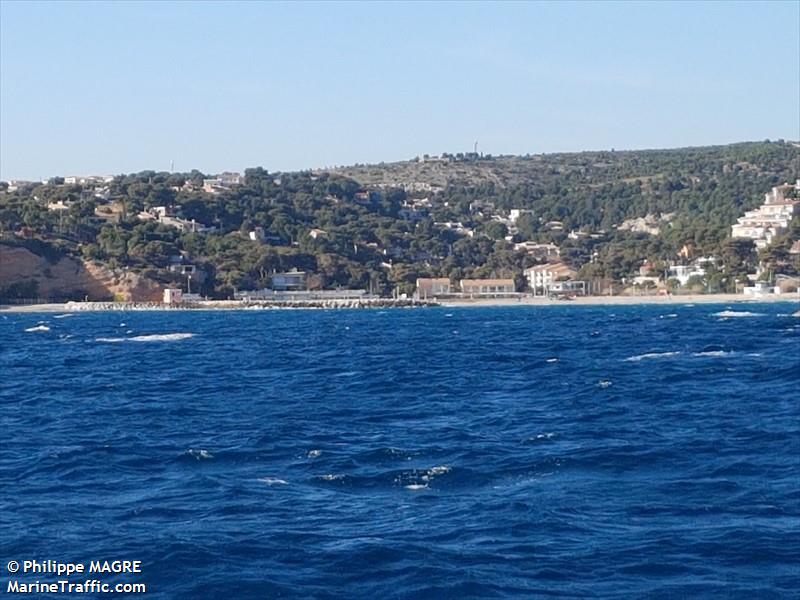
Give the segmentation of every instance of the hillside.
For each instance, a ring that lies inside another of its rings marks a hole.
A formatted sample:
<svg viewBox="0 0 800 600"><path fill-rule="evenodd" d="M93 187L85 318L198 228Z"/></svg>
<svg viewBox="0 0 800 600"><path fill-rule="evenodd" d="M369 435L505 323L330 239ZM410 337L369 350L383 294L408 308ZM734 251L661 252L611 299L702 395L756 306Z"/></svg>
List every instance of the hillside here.
<svg viewBox="0 0 800 600"><path fill-rule="evenodd" d="M37 241L47 251L144 276L160 285L177 285L217 297L226 297L237 290L268 286L272 272L296 269L308 272L312 288L352 287L388 293L395 289L410 292L417 277L514 277L522 290L522 270L544 259L517 246L522 242L556 244L563 260L587 280L620 281L638 274L645 260L658 272L677 259L679 251L719 257L719 262L704 284L709 291L731 291L741 277L754 271L759 261L768 269L791 273L798 270L797 259L787 255L789 245L800 236L800 223L759 255L750 241L730 239L730 227L743 212L759 205L771 187L800 177L800 150L795 143L757 142L700 148L537 155L524 157L456 155L393 163L294 173L270 173L261 167L213 178L197 171L183 173L145 172L106 178L56 178L46 183L17 183L0 187L0 239ZM13 297L21 288L0 270L0 296Z"/></svg>

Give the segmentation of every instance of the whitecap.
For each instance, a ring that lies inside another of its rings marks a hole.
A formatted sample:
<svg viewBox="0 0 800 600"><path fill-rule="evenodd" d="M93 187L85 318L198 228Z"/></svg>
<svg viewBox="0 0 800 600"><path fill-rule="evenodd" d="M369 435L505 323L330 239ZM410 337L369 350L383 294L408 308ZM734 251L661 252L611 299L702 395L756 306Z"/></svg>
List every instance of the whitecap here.
<svg viewBox="0 0 800 600"><path fill-rule="evenodd" d="M669 313L671 314L660 315L659 319L672 318L676 318L679 316L675 313Z"/></svg>
<svg viewBox="0 0 800 600"><path fill-rule="evenodd" d="M67 314L54 315L53 318L58 319L73 317L76 315L73 313L65 313Z"/></svg>
<svg viewBox="0 0 800 600"><path fill-rule="evenodd" d="M731 355L735 352L731 351L716 350L712 351L708 351L696 352L691 355L698 357L722 357Z"/></svg>
<svg viewBox="0 0 800 600"><path fill-rule="evenodd" d="M646 353L641 355L637 355L626 358L625 361L634 362L649 359L663 358L675 356L682 354L676 350L672 352L650 353Z"/></svg>
<svg viewBox="0 0 800 600"><path fill-rule="evenodd" d="M545 362L549 363L553 363L558 362L559 359L557 358L549 358L545 360L547 361Z"/></svg>
<svg viewBox="0 0 800 600"><path fill-rule="evenodd" d="M307 456L309 458L316 458L322 455L322 451L317 449L313 449L313 450L308 451Z"/></svg>
<svg viewBox="0 0 800 600"><path fill-rule="evenodd" d="M109 343L114 343L127 341L142 342L177 341L194 337L195 333L172 333L168 334L161 334L143 335L126 338L96 338L95 341Z"/></svg>
<svg viewBox="0 0 800 600"><path fill-rule="evenodd" d="M119 327L125 327L127 326L126 323L121 323L120 322Z"/></svg>
<svg viewBox="0 0 800 600"><path fill-rule="evenodd" d="M265 477L263 478L259 478L258 481L270 486L277 485L288 485L288 482L284 480L279 478L269 477Z"/></svg>
<svg viewBox="0 0 800 600"><path fill-rule="evenodd" d="M759 317L764 316L763 313L757 313L746 311L725 310L715 313L712 315L721 318L752 317Z"/></svg>
<svg viewBox="0 0 800 600"><path fill-rule="evenodd" d="M752 357L760 357L764 355L761 353L748 353L747 356Z"/></svg>
<svg viewBox="0 0 800 600"><path fill-rule="evenodd" d="M601 388L606 388L611 386L612 385L612 381L608 380L602 380L598 382L598 386Z"/></svg>
<svg viewBox="0 0 800 600"><path fill-rule="evenodd" d="M428 485L427 483L425 484L411 484L404 486L406 490L407 489L413 491L418 491L426 489L428 489Z"/></svg>
<svg viewBox="0 0 800 600"><path fill-rule="evenodd" d="M551 432L547 432L545 433L536 435L535 439L549 439L554 438L555 434Z"/></svg>
<svg viewBox="0 0 800 600"><path fill-rule="evenodd" d="M169 334L157 334L136 336L129 338L132 341L142 342L161 341L175 341L187 339L194 337L195 333L171 333Z"/></svg>
<svg viewBox="0 0 800 600"><path fill-rule="evenodd" d="M445 465L437 466L432 468L427 471L430 476L434 476L444 474L450 472L451 468Z"/></svg>
<svg viewBox="0 0 800 600"><path fill-rule="evenodd" d="M44 325L36 325L38 326L27 328L26 327L25 332L45 332L50 331L50 328Z"/></svg>
<svg viewBox="0 0 800 600"><path fill-rule="evenodd" d="M325 481L336 481L344 478L344 474L326 474L322 476L321 475L321 479Z"/></svg>
<svg viewBox="0 0 800 600"><path fill-rule="evenodd" d="M454 315L451 313L447 313L443 316L447 317L451 317Z"/></svg>
<svg viewBox="0 0 800 600"><path fill-rule="evenodd" d="M189 449L186 454L198 460L205 460L212 459L213 455L208 451L204 449Z"/></svg>

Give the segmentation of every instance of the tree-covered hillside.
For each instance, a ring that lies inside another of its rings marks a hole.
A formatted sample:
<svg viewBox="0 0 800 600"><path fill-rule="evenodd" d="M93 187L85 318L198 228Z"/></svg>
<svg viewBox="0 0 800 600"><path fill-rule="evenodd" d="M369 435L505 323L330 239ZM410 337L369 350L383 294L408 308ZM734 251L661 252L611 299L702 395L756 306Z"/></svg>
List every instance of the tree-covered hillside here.
<svg viewBox="0 0 800 600"><path fill-rule="evenodd" d="M770 187L800 178L800 148L787 142L761 142L712 147L644 151L598 152L510 157L451 156L389 164L350 167L328 172L270 173L261 167L246 170L243 184L203 190L204 173L145 172L114 177L112 181L68 184L61 179L0 190L0 233L4 244L43 243L50 252L67 253L138 271L163 282L186 283L168 267L178 259L199 266L206 275L201 291L221 298L237 289L263 288L273 272L295 268L309 272L313 288L354 287L387 293L396 288L409 292L418 276L477 277L514 277L523 288L522 270L539 259L513 247L520 241L552 242L560 246L562 258L587 278L619 279L637 274L644 259L662 269L687 244L697 253L721 258L712 288L731 289L736 278L754 269L758 258L750 242L730 239L730 227L744 211L759 206ZM760 257L785 273L798 269L797 260L788 254L789 241L800 236L796 217L793 230ZM628 230L626 223L649 216L658 229L656 234ZM214 232L183 231L193 219ZM154 218L161 206L174 220ZM522 212L513 225L508 218L511 208Z"/></svg>

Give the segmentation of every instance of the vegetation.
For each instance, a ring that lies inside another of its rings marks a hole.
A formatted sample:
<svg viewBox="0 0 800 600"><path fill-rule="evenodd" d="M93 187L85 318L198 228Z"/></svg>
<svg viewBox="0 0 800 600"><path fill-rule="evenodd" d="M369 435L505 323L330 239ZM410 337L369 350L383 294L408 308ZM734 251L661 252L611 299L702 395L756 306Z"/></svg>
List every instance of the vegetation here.
<svg viewBox="0 0 800 600"><path fill-rule="evenodd" d="M750 241L730 240L730 225L746 211L760 205L766 190L800 176L800 156L797 146L781 141L686 149L539 155L522 157L483 157L473 154L451 156L435 161L420 159L387 165L359 166L327 172L270 173L260 167L246 170L244 184L210 194L201 189L205 175L197 171L179 174L149 171L117 177L107 184L65 185L62 179L0 192L0 235L6 240L38 245L38 253L50 257L66 253L140 271L167 282L186 283L167 268L180 255L207 274L199 292L226 298L235 290L268 286L271 273L295 268L309 272L312 288L367 288L376 292L411 291L417 276L514 277L522 284L521 271L537 261L512 245L527 240L557 243L564 259L584 277L620 280L637 275L645 259L660 273L685 245L693 248L695 255L716 255L720 260L705 282L710 289L728 290L761 259L769 268L795 274L799 268L797 256L788 254L792 241L800 238L800 224L758 256ZM180 218L216 228L213 233L195 233L139 217L140 212L159 206L171 207ZM618 230L624 220L669 214L657 235ZM525 209L509 242L508 223L501 222L510 209ZM472 235L436 224L459 221ZM68 210L48 210L48 205L61 202Z"/></svg>

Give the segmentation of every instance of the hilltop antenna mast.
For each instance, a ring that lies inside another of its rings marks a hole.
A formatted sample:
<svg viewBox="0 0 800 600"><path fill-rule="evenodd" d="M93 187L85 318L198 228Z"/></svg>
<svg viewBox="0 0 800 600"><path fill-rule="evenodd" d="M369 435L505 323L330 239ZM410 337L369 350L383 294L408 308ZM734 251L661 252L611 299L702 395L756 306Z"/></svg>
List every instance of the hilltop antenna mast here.
<svg viewBox="0 0 800 600"><path fill-rule="evenodd" d="M477 139L474 144L474 154L477 154L478 143Z"/></svg>

